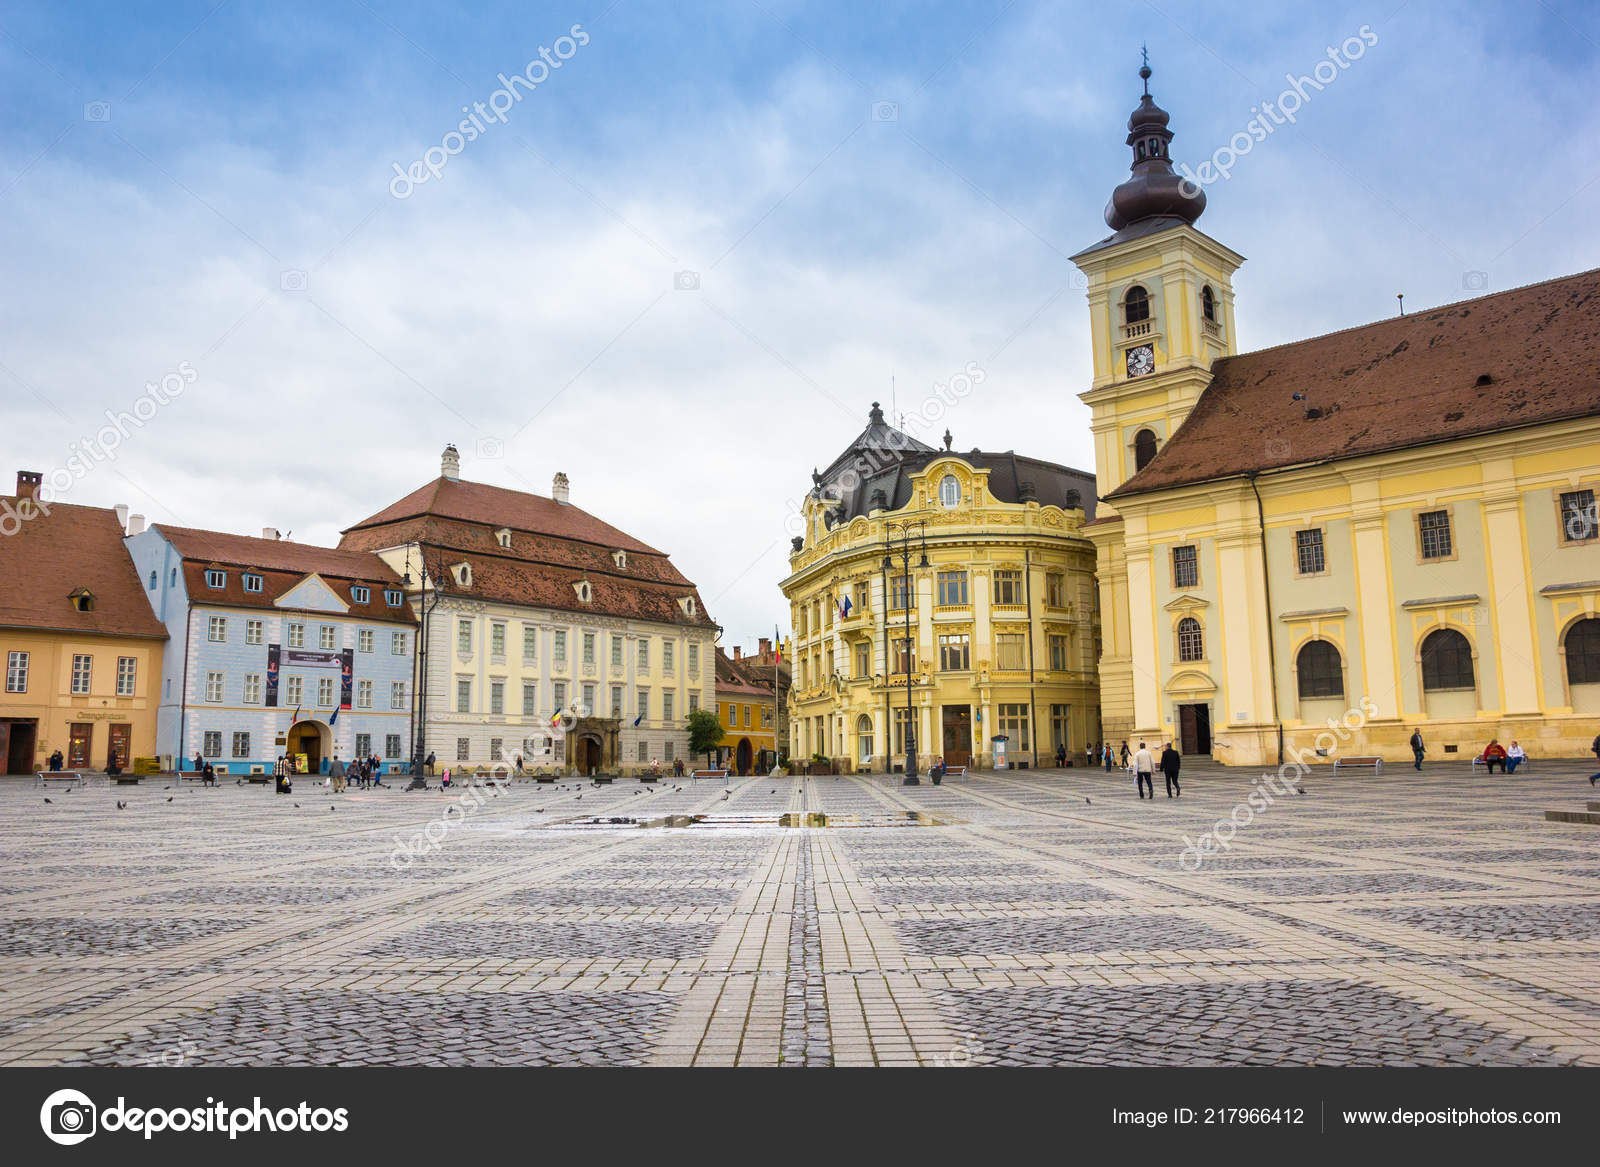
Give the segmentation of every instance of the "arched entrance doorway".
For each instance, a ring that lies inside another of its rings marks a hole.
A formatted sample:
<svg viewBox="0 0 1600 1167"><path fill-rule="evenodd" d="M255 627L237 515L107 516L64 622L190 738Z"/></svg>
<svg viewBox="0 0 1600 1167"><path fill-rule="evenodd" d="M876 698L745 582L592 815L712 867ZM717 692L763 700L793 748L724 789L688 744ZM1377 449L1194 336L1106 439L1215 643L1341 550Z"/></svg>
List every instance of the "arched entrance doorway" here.
<svg viewBox="0 0 1600 1167"><path fill-rule="evenodd" d="M318 773L323 759L331 753L331 729L319 721L301 721L292 726L286 736L285 752L291 756L303 755L305 763L304 772Z"/></svg>
<svg viewBox="0 0 1600 1167"><path fill-rule="evenodd" d="M751 772L752 764L752 746L748 738L742 738L739 742L736 749L736 768L739 775L746 775Z"/></svg>
<svg viewBox="0 0 1600 1167"><path fill-rule="evenodd" d="M585 776L592 776L604 767L602 742L596 737L586 736L579 739L578 746L578 762L580 773Z"/></svg>

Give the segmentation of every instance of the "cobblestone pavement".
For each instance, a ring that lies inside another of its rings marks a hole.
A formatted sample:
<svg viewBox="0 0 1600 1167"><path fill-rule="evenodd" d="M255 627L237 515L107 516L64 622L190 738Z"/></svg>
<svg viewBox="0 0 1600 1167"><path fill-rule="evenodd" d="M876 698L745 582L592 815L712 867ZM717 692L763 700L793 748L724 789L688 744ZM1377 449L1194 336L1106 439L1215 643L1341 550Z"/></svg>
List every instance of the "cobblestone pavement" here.
<svg viewBox="0 0 1600 1167"><path fill-rule="evenodd" d="M1257 774L1191 764L1180 800L1138 801L1122 776L1078 769L975 774L937 788L880 778L749 779L732 783L518 785L495 796L309 789L281 798L260 787L86 789L43 796L24 780L0 779L0 1065L158 1065L1600 1065L1600 828L1543 821L1545 808L1583 808L1590 765L1543 762L1516 777L1471 775L1465 765L1350 777L1319 770L1208 856L1188 846L1243 803ZM827 828L780 826L789 812L829 814Z"/></svg>

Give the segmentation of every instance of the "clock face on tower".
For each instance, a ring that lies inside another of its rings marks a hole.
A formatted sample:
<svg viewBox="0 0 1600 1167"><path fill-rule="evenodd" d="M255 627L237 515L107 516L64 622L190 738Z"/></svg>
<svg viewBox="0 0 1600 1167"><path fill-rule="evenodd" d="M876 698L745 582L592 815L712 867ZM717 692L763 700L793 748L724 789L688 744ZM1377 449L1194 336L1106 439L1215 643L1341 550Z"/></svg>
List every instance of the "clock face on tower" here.
<svg viewBox="0 0 1600 1167"><path fill-rule="evenodd" d="M1135 377L1150 373L1154 368L1153 347L1148 344L1132 347L1126 351L1126 369L1128 377Z"/></svg>

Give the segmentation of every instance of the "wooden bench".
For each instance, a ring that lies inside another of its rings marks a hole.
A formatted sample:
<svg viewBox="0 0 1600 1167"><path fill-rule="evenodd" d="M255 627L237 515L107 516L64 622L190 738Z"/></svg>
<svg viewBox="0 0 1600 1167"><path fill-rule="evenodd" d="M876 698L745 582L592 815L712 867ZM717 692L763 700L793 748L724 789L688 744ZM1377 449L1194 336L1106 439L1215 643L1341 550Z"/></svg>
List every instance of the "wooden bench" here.
<svg viewBox="0 0 1600 1167"><path fill-rule="evenodd" d="M944 777L964 777L967 772L967 766L948 766L945 771Z"/></svg>
<svg viewBox="0 0 1600 1167"><path fill-rule="evenodd" d="M1334 763L1334 770L1336 774L1343 767L1355 767L1372 768L1375 774L1381 775L1383 771L1383 758L1375 756L1338 757Z"/></svg>
<svg viewBox="0 0 1600 1167"><path fill-rule="evenodd" d="M703 779L723 779L726 783L730 772L726 769L697 769L690 772L690 780Z"/></svg>
<svg viewBox="0 0 1600 1167"><path fill-rule="evenodd" d="M179 771L175 775L180 782L187 781L205 782L206 778L202 771ZM214 784L219 777L225 775L225 771L216 771L214 767L214 774L211 780Z"/></svg>
<svg viewBox="0 0 1600 1167"><path fill-rule="evenodd" d="M75 784L80 787L85 785L85 778L80 771L36 771L36 787L46 787L54 781L69 786Z"/></svg>

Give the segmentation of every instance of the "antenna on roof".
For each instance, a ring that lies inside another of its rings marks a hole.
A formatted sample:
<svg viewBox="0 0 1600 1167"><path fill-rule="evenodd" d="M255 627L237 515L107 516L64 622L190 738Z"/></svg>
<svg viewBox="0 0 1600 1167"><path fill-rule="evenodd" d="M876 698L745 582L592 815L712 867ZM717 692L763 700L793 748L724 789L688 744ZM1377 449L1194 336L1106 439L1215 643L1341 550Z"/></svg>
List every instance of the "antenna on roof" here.
<svg viewBox="0 0 1600 1167"><path fill-rule="evenodd" d="M894 372L891 370L891 416L894 420L893 425L897 428L901 428L903 420L899 414L897 409L896 382Z"/></svg>
<svg viewBox="0 0 1600 1167"><path fill-rule="evenodd" d="M1404 314L1403 297L1404 299L1403 293L1397 293L1397 299L1399 302L1399 313L1402 317Z"/></svg>

